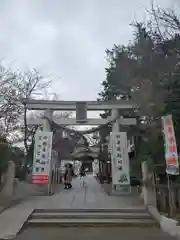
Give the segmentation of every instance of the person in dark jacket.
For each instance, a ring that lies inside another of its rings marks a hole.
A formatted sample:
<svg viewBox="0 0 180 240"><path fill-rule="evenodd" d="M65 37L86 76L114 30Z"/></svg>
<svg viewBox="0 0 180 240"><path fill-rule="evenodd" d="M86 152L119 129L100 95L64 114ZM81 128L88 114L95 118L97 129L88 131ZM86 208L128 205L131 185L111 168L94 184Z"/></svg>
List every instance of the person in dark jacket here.
<svg viewBox="0 0 180 240"><path fill-rule="evenodd" d="M84 178L86 174L85 171L85 170L82 164L80 171L79 176L80 174L80 180L83 176Z"/></svg>
<svg viewBox="0 0 180 240"><path fill-rule="evenodd" d="M74 174L73 168L72 164L68 163L70 164L65 165L64 181L64 189L68 189L72 188L72 178Z"/></svg>
<svg viewBox="0 0 180 240"><path fill-rule="evenodd" d="M68 170L68 166L66 163L65 167L64 176L64 189L67 189L68 187L67 180Z"/></svg>
<svg viewBox="0 0 180 240"><path fill-rule="evenodd" d="M69 162L68 166L67 170L68 168L67 175L67 185L69 189L72 188L72 179L74 175L73 165L70 163Z"/></svg>

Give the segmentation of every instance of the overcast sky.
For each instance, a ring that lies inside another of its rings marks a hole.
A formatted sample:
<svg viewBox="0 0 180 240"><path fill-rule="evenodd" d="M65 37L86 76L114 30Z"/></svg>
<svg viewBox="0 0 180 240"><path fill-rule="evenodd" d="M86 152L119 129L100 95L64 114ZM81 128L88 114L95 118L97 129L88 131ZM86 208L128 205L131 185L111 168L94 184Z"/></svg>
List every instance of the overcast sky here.
<svg viewBox="0 0 180 240"><path fill-rule="evenodd" d="M57 93L62 100L95 100L100 89L100 84L105 78L105 68L106 64L105 55L105 49L111 49L114 44L121 44L126 43L131 39L132 29L129 25L133 19L142 20L147 18L146 13L146 9L150 4L150 0L54 0L0 0L0 56L6 60L9 64L16 68L37 68L45 75L55 77L56 81L53 84L53 91ZM154 0L155 4L159 4L163 7L171 6L176 0Z"/></svg>

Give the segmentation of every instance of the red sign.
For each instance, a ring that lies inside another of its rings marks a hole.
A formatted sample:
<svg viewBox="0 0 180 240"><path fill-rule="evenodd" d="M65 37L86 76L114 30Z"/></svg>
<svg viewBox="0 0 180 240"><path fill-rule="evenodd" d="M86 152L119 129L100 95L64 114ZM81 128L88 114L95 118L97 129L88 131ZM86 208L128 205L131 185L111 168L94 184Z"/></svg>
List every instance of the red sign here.
<svg viewBox="0 0 180 240"><path fill-rule="evenodd" d="M176 146L176 142L174 133L173 124L171 119L167 119L165 122L165 128L166 128L169 141L169 152L172 153L176 153L177 149Z"/></svg>
<svg viewBox="0 0 180 240"><path fill-rule="evenodd" d="M172 156L173 157L169 157L167 160L167 164L170 165L176 165L177 161L177 158Z"/></svg>
<svg viewBox="0 0 180 240"><path fill-rule="evenodd" d="M48 182L49 178L48 174L33 174L32 177L32 184L48 184L49 180Z"/></svg>
<svg viewBox="0 0 180 240"><path fill-rule="evenodd" d="M179 173L179 166L177 149L173 123L172 119L172 115L167 115L162 117L163 131L165 143L165 150L166 168L166 173L169 174L174 175L178 175Z"/></svg>

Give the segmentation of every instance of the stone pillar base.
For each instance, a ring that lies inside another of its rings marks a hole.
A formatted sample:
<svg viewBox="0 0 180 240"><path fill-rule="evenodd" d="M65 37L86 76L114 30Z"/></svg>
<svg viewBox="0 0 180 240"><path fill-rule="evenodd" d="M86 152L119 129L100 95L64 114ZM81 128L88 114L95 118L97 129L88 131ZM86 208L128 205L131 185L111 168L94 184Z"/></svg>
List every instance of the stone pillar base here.
<svg viewBox="0 0 180 240"><path fill-rule="evenodd" d="M131 194L131 187L130 185L124 186L116 185L112 187L111 195L114 196L126 196Z"/></svg>

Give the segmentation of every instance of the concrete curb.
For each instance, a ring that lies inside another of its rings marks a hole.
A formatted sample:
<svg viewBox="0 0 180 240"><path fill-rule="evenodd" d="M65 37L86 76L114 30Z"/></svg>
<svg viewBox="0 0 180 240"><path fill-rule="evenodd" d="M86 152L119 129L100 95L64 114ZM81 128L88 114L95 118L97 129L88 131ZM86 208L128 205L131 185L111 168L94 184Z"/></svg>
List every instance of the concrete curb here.
<svg viewBox="0 0 180 240"><path fill-rule="evenodd" d="M159 224L160 228L162 231L167 233L171 236L176 237L178 239L180 239L180 226L176 225L179 223L177 221L166 217L165 216L160 214L156 207L155 207L152 205L147 205L146 207L149 213L155 221Z"/></svg>
<svg viewBox="0 0 180 240"><path fill-rule="evenodd" d="M157 208L152 205L147 205L146 207L149 213L156 222L160 225L162 218L162 216L157 209Z"/></svg>
<svg viewBox="0 0 180 240"><path fill-rule="evenodd" d="M21 230L27 220L32 213L34 209L34 207L32 203L31 202L27 202L18 205L10 209L8 209L2 213L0 215L0 239L14 239Z"/></svg>

